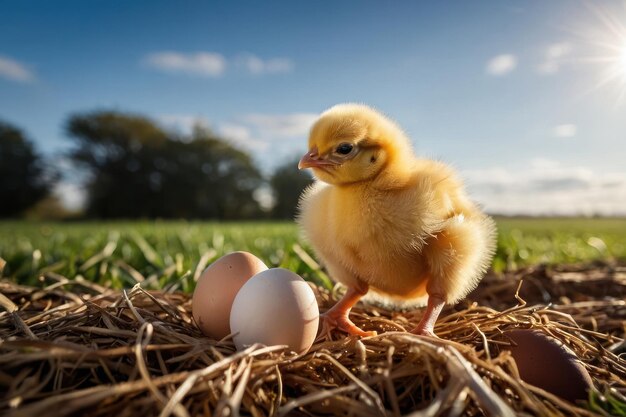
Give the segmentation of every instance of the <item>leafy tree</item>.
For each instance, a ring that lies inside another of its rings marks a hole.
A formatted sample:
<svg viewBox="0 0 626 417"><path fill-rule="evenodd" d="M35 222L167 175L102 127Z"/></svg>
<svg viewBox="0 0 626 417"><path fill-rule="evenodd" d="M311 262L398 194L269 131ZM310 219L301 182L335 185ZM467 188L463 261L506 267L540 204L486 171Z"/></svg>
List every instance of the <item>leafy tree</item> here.
<svg viewBox="0 0 626 417"><path fill-rule="evenodd" d="M216 137L209 130L197 128L191 136L176 136L162 129L148 118L116 112L94 112L74 115L69 119L67 130L78 146L70 153L71 160L89 171L88 185L87 214L94 217L113 218L159 217L168 218L208 218L231 219L254 217L259 211L258 203L252 198L252 193L261 184L261 175L248 155Z"/></svg>
<svg viewBox="0 0 626 417"><path fill-rule="evenodd" d="M296 158L277 168L270 179L270 183L274 196L275 204L272 210L272 216L275 218L293 219L296 214L298 202L301 194L304 189L313 182L312 177L306 172L300 171L297 166L299 160Z"/></svg>
<svg viewBox="0 0 626 417"><path fill-rule="evenodd" d="M0 122L0 217L12 217L20 215L25 210L32 206L47 195L56 178L45 168L43 159L37 154L32 144L25 136L21 130L5 122Z"/></svg>

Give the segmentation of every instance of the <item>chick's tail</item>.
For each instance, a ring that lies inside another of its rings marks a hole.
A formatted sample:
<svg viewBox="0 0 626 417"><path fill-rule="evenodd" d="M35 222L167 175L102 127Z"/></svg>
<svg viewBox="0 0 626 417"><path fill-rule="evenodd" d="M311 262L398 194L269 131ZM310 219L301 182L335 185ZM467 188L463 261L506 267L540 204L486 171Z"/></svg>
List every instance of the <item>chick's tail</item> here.
<svg viewBox="0 0 626 417"><path fill-rule="evenodd" d="M443 295L447 303L453 304L460 300L476 287L491 264L496 246L496 230L495 223L490 217L481 214L467 218L461 214L448 219L443 228L430 239L423 252L431 275L426 289L429 294L439 294Z"/></svg>

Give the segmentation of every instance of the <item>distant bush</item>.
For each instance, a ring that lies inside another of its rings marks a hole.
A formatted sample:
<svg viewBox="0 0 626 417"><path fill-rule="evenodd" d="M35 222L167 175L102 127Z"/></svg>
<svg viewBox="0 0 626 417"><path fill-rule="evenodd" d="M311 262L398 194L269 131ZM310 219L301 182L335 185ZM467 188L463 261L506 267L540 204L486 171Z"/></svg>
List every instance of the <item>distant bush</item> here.
<svg viewBox="0 0 626 417"><path fill-rule="evenodd" d="M56 175L46 169L43 159L35 150L32 144L25 136L21 130L7 123L0 121L0 218L19 217L24 211L47 196L56 179Z"/></svg>
<svg viewBox="0 0 626 417"><path fill-rule="evenodd" d="M253 198L253 192L262 184L262 176L248 154L235 148L206 129L197 128L191 135L182 137L166 131L146 117L115 112L101 111L71 116L67 124L67 130L76 146L70 153L70 159L87 173L87 199L86 214L91 217L108 218L194 218L241 219L258 217L261 212L258 202Z"/></svg>

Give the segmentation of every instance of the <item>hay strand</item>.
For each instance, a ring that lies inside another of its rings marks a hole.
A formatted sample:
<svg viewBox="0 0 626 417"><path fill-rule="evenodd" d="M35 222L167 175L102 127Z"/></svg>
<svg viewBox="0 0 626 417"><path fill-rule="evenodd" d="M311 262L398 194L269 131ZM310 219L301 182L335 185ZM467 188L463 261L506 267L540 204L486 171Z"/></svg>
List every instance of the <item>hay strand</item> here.
<svg viewBox="0 0 626 417"><path fill-rule="evenodd" d="M590 416L610 414L607 407L621 408L626 394L626 366L624 362L624 333L626 326L626 268L613 265L590 265L560 268L534 268L486 278L466 302L445 309L435 329L441 340L415 336L403 331L418 322L421 311L392 311L379 306L358 304L352 316L357 325L379 332L376 336L360 339L334 331L320 337L307 354L295 355L282 346L265 347L256 345L237 353L231 338L212 340L202 335L192 321L190 294L143 289L141 280L130 289L119 292L86 282L79 276L72 280L46 271L42 288L25 287L6 281L0 282L0 303L5 311L0 312L0 413L12 417L47 415L124 416L149 415L185 417L199 415L259 416L318 415L400 416L473 415L513 416L518 415ZM589 403L572 404L520 380L516 365L506 347L511 343L503 333L513 329L535 329L557 338L577 355L594 380L596 390ZM322 312L334 304L333 292L313 286ZM157 264L148 246L143 254ZM203 261L195 270L194 277L205 266ZM102 252L114 250L112 244Z"/></svg>

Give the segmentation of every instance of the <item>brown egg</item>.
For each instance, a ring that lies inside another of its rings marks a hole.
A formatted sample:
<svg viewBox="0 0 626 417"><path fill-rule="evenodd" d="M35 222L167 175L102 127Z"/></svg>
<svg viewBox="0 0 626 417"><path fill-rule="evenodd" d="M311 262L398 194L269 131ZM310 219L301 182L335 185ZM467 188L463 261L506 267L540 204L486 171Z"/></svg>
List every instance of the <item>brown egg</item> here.
<svg viewBox="0 0 626 417"><path fill-rule="evenodd" d="M205 335L218 340L223 338L231 333L229 324L231 308L236 295L240 289L251 277L259 272L269 269L258 257L246 252L233 252L222 257L205 269L198 280L192 301L192 312L196 324Z"/></svg>
<svg viewBox="0 0 626 417"><path fill-rule="evenodd" d="M539 331L533 330L520 329L508 331L504 333L515 345L509 348L518 368L522 380L573 403L577 400L586 400L588 396L588 391L593 385L591 377L576 355L560 341Z"/></svg>

